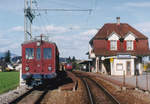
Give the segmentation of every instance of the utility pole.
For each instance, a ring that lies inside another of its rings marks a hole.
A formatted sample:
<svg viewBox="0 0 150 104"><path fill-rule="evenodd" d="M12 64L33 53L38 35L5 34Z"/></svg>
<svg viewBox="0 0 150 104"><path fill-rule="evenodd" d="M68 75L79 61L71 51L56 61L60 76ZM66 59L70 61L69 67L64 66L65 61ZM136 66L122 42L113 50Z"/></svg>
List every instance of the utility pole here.
<svg viewBox="0 0 150 104"><path fill-rule="evenodd" d="M34 9L36 8L32 8L32 4L35 3L31 1L33 0L24 0L24 37L25 41L29 41L27 40L32 39L32 24L34 17L35 19L35 14L34 16L33 12L38 11L45 11L43 12L52 11L64 11L65 12L70 11L79 12L77 11L83 12L87 12L91 13L92 11L92 9L62 9L64 8L60 9L56 9L42 8L39 9L39 8ZM30 35L30 39L29 37Z"/></svg>
<svg viewBox="0 0 150 104"><path fill-rule="evenodd" d="M32 23L35 16L34 15L32 12L32 0L28 1L30 0L24 0L24 35L25 41L29 41L27 40L32 39ZM29 37L30 35L30 39Z"/></svg>

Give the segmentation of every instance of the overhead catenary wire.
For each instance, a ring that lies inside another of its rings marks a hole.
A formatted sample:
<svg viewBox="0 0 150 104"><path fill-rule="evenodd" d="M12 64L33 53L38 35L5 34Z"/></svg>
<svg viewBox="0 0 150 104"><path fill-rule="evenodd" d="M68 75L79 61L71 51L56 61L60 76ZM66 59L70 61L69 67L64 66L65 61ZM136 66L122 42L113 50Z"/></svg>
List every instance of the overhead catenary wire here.
<svg viewBox="0 0 150 104"><path fill-rule="evenodd" d="M70 9L60 8L55 9L51 8L39 8L41 7L37 4L39 4L38 1L40 0L32 0L32 4L34 4L32 7L31 12L33 13L37 13L36 17L37 16L39 16L39 18L40 20L36 22L39 22L40 27L44 34L45 33L48 35L50 33L48 29L47 28L48 25L47 25L49 22L47 18L47 16L43 17L44 16L40 13L44 11L46 15L47 13L49 11L61 11L73 13L69 11L77 12L81 11L79 12L89 12L89 14L90 16L93 10L93 8L91 9L81 9L80 7L73 4L68 3L65 4L67 5L72 6L77 8ZM64 4L66 3L59 2L61 3L58 4ZM88 19L87 20L87 25L88 23ZM72 29L70 28L70 30L74 30ZM86 17L88 18L90 17ZM55 2L56 4L56 1Z"/></svg>
<svg viewBox="0 0 150 104"><path fill-rule="evenodd" d="M36 15L40 17L40 21L39 21L41 25L40 28L41 26L42 32L47 34L48 32L47 28L46 27L46 22L43 20L46 20L42 18L43 16L42 17L40 12L39 15ZM38 3L37 2L33 2L35 3L35 8L38 9L39 9ZM43 23L43 27L42 25ZM36 0L34 0L34 1L35 1Z"/></svg>

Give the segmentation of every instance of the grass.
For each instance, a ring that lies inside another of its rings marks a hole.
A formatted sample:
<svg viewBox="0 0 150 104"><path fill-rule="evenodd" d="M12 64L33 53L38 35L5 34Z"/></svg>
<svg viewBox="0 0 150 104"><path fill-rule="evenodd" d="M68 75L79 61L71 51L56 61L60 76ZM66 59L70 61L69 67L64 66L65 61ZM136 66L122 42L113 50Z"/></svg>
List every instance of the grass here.
<svg viewBox="0 0 150 104"><path fill-rule="evenodd" d="M0 94L6 92L15 88L19 85L19 72L0 72Z"/></svg>

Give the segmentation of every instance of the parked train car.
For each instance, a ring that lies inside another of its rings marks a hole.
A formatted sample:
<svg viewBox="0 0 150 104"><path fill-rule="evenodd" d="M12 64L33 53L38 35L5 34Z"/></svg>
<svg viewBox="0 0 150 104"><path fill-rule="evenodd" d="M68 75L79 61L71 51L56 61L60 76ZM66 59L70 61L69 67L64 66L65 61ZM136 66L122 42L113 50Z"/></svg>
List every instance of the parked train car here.
<svg viewBox="0 0 150 104"><path fill-rule="evenodd" d="M22 77L26 82L28 85L35 86L48 82L51 78L52 79L56 78L59 72L59 52L57 47L55 43L47 41L40 39L42 40L29 41L22 44Z"/></svg>
<svg viewBox="0 0 150 104"><path fill-rule="evenodd" d="M64 66L66 71L72 71L73 69L72 63L65 63L65 65Z"/></svg>

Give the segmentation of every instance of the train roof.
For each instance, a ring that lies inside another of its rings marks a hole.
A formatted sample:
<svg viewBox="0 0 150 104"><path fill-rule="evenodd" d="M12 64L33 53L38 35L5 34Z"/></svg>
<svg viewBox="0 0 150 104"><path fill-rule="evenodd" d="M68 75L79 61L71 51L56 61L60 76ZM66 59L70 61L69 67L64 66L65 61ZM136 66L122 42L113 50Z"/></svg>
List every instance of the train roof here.
<svg viewBox="0 0 150 104"><path fill-rule="evenodd" d="M25 41L21 44L23 45L24 44L28 44L36 42L40 42L41 40L27 40L29 41ZM56 46L56 43L51 41L45 40L43 40L41 41L46 43L55 44Z"/></svg>

